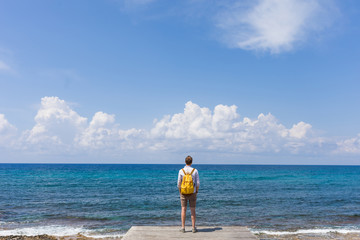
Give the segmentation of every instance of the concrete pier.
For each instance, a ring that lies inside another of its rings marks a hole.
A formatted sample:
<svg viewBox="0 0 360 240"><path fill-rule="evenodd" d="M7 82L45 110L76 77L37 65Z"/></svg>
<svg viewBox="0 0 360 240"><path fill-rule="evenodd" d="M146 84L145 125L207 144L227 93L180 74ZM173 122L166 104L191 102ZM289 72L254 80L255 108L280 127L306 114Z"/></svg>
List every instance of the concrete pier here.
<svg viewBox="0 0 360 240"><path fill-rule="evenodd" d="M188 239L225 240L235 239L242 240L258 240L246 227L236 226L217 227L211 226L197 226L198 232L196 233L192 233L192 227L187 227L185 233L180 232L180 226L132 226L123 238L123 240L157 240L180 239Z"/></svg>

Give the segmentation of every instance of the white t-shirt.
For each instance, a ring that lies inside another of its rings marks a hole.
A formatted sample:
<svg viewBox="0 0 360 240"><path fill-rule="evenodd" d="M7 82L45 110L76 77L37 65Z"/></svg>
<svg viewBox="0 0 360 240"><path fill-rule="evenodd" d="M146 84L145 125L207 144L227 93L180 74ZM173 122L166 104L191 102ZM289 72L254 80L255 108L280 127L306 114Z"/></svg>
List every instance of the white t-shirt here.
<svg viewBox="0 0 360 240"><path fill-rule="evenodd" d="M200 183L198 171L196 168L192 174L192 177L194 185L194 193L196 192L196 188L200 186ZM177 185L178 189L181 185L184 174L183 170L181 168L179 171ZM190 174L193 169L192 167L186 165L184 168L185 172Z"/></svg>

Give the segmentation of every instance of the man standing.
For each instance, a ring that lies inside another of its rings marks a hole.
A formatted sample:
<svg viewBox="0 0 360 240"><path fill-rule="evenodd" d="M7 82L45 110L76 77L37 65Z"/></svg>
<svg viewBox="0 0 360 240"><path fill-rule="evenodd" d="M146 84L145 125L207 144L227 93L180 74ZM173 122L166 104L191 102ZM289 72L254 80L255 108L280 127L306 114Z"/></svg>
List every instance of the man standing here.
<svg viewBox="0 0 360 240"><path fill-rule="evenodd" d="M182 169L180 169L178 176L178 180L177 185L179 190L181 203L181 215L182 227L180 231L185 232L185 223L187 206L187 202L189 202L190 207L191 211L192 229L193 234L194 233L198 232L197 231L195 224L196 220L196 210L195 212L197 195L199 188L200 184L199 175L197 170L191 167L192 163L192 159L193 160L191 156L187 156L185 159L186 166ZM193 186L194 190L192 193L188 194L182 194L181 189L181 187L184 177L187 174L191 174L191 175L193 182Z"/></svg>

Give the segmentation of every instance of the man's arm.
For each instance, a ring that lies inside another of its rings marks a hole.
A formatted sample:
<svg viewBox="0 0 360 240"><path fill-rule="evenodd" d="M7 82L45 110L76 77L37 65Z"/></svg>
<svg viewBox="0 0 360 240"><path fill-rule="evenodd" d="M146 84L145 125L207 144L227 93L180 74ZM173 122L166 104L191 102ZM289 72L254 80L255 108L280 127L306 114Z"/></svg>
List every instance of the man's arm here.
<svg viewBox="0 0 360 240"><path fill-rule="evenodd" d="M196 193L198 193L200 184L199 175L197 170L196 172Z"/></svg>
<svg viewBox="0 0 360 240"><path fill-rule="evenodd" d="M177 186L179 190L180 195L181 193L181 188L182 176L180 171L181 171L180 169L178 176Z"/></svg>

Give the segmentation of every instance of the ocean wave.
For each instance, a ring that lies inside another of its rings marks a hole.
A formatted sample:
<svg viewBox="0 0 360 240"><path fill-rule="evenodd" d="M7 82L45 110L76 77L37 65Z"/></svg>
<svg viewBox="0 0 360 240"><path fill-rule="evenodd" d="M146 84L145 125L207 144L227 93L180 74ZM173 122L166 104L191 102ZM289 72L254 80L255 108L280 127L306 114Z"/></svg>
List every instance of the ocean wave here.
<svg viewBox="0 0 360 240"><path fill-rule="evenodd" d="M67 216L60 218L63 219L74 220L83 221L104 221L116 219L116 217L112 217L98 216Z"/></svg>
<svg viewBox="0 0 360 240"><path fill-rule="evenodd" d="M87 237L96 238L120 238L124 236L124 234L115 233L113 234L100 234L92 233L88 234L84 233L85 234L81 234Z"/></svg>
<svg viewBox="0 0 360 240"><path fill-rule="evenodd" d="M3 221L0 221L0 226L3 225L17 224L19 224L17 222L13 222L11 221L7 222Z"/></svg>
<svg viewBox="0 0 360 240"><path fill-rule="evenodd" d="M301 229L294 231L278 231L258 230L251 230L252 233L257 234L277 235L284 235L303 234L327 234L331 232L335 232L343 234L352 233L360 233L360 229L339 228L325 228L323 229Z"/></svg>
<svg viewBox="0 0 360 240"><path fill-rule="evenodd" d="M28 227L12 229L0 229L0 236L20 235L31 236L43 235L43 234L60 237L67 236L72 236L80 234L87 237L98 238L119 238L124 235L120 233L106 233L102 234L101 232L93 230L86 229L82 227L78 226L72 226L50 225L47 226L42 226Z"/></svg>

